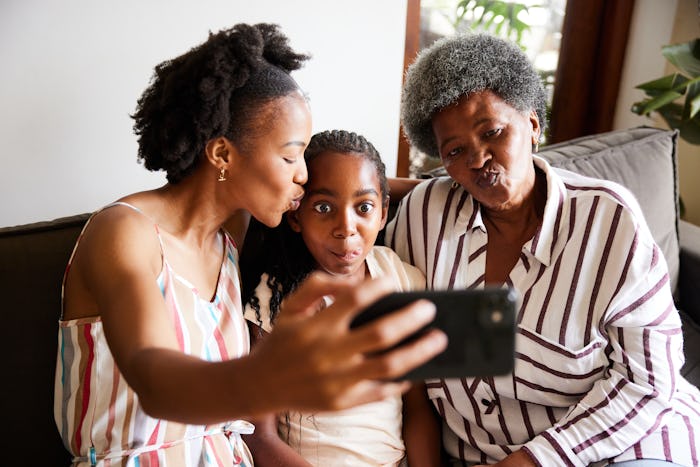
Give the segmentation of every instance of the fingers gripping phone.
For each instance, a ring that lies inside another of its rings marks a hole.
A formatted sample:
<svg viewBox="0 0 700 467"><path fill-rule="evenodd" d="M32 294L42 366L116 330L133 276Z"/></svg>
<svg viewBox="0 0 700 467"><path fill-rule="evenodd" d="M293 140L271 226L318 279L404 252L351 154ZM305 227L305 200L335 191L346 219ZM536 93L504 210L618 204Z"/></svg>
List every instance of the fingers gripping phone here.
<svg viewBox="0 0 700 467"><path fill-rule="evenodd" d="M426 299L436 304L437 312L434 321L412 336L397 345L399 346L416 338L429 329L435 327L441 329L448 337L447 349L429 361L406 374L402 379L419 380L433 378L456 378L474 376L495 376L505 374L512 370L514 363L515 321L517 294L513 289L487 288L437 291L396 292L383 297L361 312L351 323L351 327L361 326L377 318L407 305L419 299Z"/></svg>

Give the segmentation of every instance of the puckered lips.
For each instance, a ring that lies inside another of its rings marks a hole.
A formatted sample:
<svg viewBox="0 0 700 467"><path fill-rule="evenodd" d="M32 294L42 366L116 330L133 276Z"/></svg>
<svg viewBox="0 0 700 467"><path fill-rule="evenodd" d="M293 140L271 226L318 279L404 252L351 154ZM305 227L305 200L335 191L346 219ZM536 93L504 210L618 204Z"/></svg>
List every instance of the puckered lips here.
<svg viewBox="0 0 700 467"><path fill-rule="evenodd" d="M296 197L292 199L290 203L290 207L289 209L293 211L298 209L300 205L302 199L304 195L304 194L303 190L302 193Z"/></svg>
<svg viewBox="0 0 700 467"><path fill-rule="evenodd" d="M500 173L488 164L479 169L477 178L476 183L479 187L484 188L488 188L495 185L498 181Z"/></svg>
<svg viewBox="0 0 700 467"><path fill-rule="evenodd" d="M477 182L478 186L483 188L487 188L493 186L497 183L499 175L497 172L484 172L479 175Z"/></svg>

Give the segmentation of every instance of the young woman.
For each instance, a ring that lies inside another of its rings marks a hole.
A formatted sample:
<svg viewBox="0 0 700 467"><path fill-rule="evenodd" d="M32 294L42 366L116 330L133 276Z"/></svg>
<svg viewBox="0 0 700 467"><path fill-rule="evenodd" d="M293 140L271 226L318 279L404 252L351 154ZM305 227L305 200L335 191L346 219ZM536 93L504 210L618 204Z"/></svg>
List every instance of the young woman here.
<svg viewBox="0 0 700 467"><path fill-rule="evenodd" d="M271 230L253 222L242 253L241 263L244 279L245 317L250 320L253 339L264 340L263 336L272 330L282 301L311 271L318 270L359 283L367 278L389 277L396 290L425 289L424 275L414 267L402 262L391 249L373 245L387 218L389 192L384 166L376 149L365 138L354 133L335 130L314 135L305 153L309 174L305 195L298 210L287 214L288 223ZM312 466L344 465L363 466L396 466L408 459L412 464L421 466L438 465L440 452L439 431L432 409L423 395L424 384L417 384L403 401L397 396L342 411L312 413L289 411L256 422L257 430L248 439L257 465ZM327 297L325 304L332 303L333 297Z"/></svg>
<svg viewBox="0 0 700 467"><path fill-rule="evenodd" d="M168 182L161 188L128 195L94 214L79 239L65 275L56 380L55 415L60 432L77 465L250 465L250 458L239 434L252 431L249 423L234 420L292 408L302 410L343 408L406 391L408 384L383 383L433 356L444 346L444 336L436 334L412 347L378 356L375 351L389 347L431 319L434 310L425 303L407 307L386 322L361 332L350 331L346 323L364 306L392 288L387 283L366 281L360 294L347 283L324 275L313 275L285 305L285 315L270 338L250 356L247 324L242 316L236 246L221 225L233 215L245 211L266 225L277 225L286 211L298 207L307 177L303 153L310 136L311 121L308 103L289 73L301 66L306 57L293 51L275 25L240 25L211 35L207 41L183 55L158 65L152 82L138 102L134 127L139 139L139 157L149 170L165 170ZM327 294L337 295L336 304L322 315L311 316L319 301ZM395 326L395 334L381 331L385 325Z"/></svg>

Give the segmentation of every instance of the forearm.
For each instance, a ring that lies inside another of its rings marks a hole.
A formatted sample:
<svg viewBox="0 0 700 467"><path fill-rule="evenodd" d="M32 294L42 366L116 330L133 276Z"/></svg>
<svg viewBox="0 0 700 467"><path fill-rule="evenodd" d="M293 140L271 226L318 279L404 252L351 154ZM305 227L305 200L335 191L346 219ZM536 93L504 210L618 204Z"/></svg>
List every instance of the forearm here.
<svg viewBox="0 0 700 467"><path fill-rule="evenodd" d="M406 449L406 454L409 467L414 466L422 467L441 466L442 451L441 434L441 421L427 398L424 383L417 383L403 396L403 423L402 432Z"/></svg>
<svg viewBox="0 0 700 467"><path fill-rule="evenodd" d="M596 382L592 388L564 419L526 445L543 466L564 454L577 466L576 460L584 465L619 454L638 442L654 428L671 408L671 402L681 362L679 353L672 350L680 346L680 329L675 329L671 326L663 326L663 329L638 327L628 328L611 328L607 330L611 337L612 363L605 378Z"/></svg>
<svg viewBox="0 0 700 467"><path fill-rule="evenodd" d="M434 319L435 309L429 302L417 302L401 309L376 323L371 323L356 331L348 330L348 324L356 313L392 289L391 281L379 279L364 281L360 293L355 285L345 283L326 275L312 275L295 293L287 297L284 310L273 332L247 356L221 362L209 362L183 354L171 346L130 351L121 361L126 369L127 381L139 396L145 411L151 416L194 424L205 424L289 410L310 411L342 409L398 395L407 389L407 384L393 380L442 351L446 345L445 335L435 330L408 344L395 348L398 343ZM321 313L313 313L322 296L335 293L337 301ZM388 334L384 328L393 330Z"/></svg>
<svg viewBox="0 0 700 467"><path fill-rule="evenodd" d="M526 449L520 449L507 456L507 457L493 465L493 467L538 467L538 465L549 465L551 464L538 464ZM557 465L561 462L556 462L551 465ZM482 467L480 466L473 466L476 467Z"/></svg>
<svg viewBox="0 0 700 467"><path fill-rule="evenodd" d="M277 417L273 415L251 420L256 428L254 433L250 435L244 435L243 438L251 452L256 466L261 467L310 467L311 465L281 439L277 433Z"/></svg>
<svg viewBox="0 0 700 467"><path fill-rule="evenodd" d="M171 350L161 349L149 349L139 353L133 357L139 359L139 363L132 365L132 374L133 386L145 411L151 416L191 424L208 424L237 419L246 419L280 409L279 397L275 394L276 388L267 382L264 371L260 371L247 357L221 362L209 362Z"/></svg>
<svg viewBox="0 0 700 467"><path fill-rule="evenodd" d="M311 467L311 465L298 454L289 446L277 437L276 439L259 439L253 440L251 436L242 436L252 454L256 467Z"/></svg>

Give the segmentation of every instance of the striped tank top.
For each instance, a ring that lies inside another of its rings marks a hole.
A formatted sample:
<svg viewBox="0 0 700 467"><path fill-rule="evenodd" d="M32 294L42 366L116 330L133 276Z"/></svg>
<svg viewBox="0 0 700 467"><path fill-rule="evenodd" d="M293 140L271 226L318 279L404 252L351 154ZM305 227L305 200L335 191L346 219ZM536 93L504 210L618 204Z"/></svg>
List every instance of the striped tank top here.
<svg viewBox="0 0 700 467"><path fill-rule="evenodd" d="M239 434L252 433L253 425L241 420L213 425L188 425L150 417L143 410L136 394L127 384L116 365L108 347L100 318L96 316L59 322L57 365L56 369L54 413L56 422L66 448L73 454L73 466L213 466L252 465L251 457ZM221 361L245 356L250 349L247 325L241 311L240 284L237 266L237 251L229 235L222 231L225 253L214 298L211 302L199 296L195 288L173 271L168 262L158 226L153 224L160 243L163 267L157 279L181 352L210 361ZM179 290L191 290L193 310L181 308L175 294L175 280L180 282ZM127 206L141 213L139 209L125 203L114 203L102 209L118 205ZM81 233L68 264L69 269L78 244L82 237Z"/></svg>

